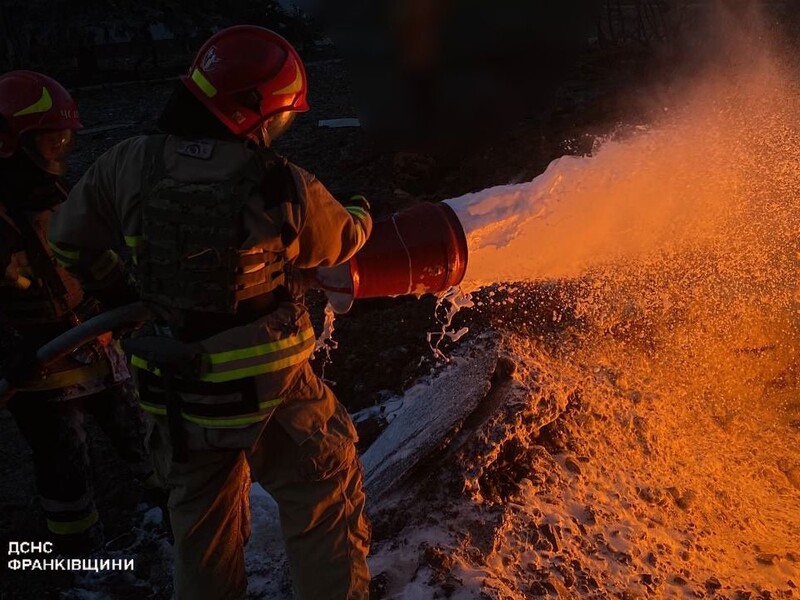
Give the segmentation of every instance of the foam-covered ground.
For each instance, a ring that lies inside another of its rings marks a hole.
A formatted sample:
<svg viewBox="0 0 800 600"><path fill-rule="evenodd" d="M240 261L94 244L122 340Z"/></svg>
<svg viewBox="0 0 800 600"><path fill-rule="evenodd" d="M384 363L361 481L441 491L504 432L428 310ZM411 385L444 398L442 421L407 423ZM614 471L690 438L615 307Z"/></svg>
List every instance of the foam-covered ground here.
<svg viewBox="0 0 800 600"><path fill-rule="evenodd" d="M442 460L408 496L396 495L397 503L377 518L378 529L396 527L389 539L377 545L372 567L385 572L387 598L527 598L541 596L568 598L797 597L800 572L800 406L786 387L787 367L772 352L730 347L730 352L755 373L771 372L739 405L727 399L728 385L715 386L713 376L697 387L672 370L666 383L658 369L632 370L632 365L654 366L658 350L615 340L600 344L571 327L540 340L507 333L503 346L518 368L512 380L496 384L489 400L495 408L465 445Z"/></svg>

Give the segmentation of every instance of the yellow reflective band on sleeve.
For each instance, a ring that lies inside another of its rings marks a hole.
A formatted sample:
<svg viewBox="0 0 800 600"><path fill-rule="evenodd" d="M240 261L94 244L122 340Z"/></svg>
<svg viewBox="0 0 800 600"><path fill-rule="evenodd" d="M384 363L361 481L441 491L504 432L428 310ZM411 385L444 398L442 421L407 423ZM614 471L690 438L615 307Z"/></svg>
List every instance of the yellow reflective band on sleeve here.
<svg viewBox="0 0 800 600"><path fill-rule="evenodd" d="M99 516L96 510L81 519L73 521L54 521L47 518L47 526L49 531L55 534L60 535L80 534L84 532L99 521Z"/></svg>
<svg viewBox="0 0 800 600"><path fill-rule="evenodd" d="M192 73L191 77L192 81L196 84L207 97L212 98L217 94L217 90L199 69L195 68Z"/></svg>
<svg viewBox="0 0 800 600"><path fill-rule="evenodd" d="M67 250L48 240L48 245L55 253L58 261L67 266L72 266L78 263L81 255L80 250Z"/></svg>
<svg viewBox="0 0 800 600"><path fill-rule="evenodd" d="M359 249L363 247L367 240L367 235L363 223L357 222L357 228L358 236L357 245Z"/></svg>
<svg viewBox="0 0 800 600"><path fill-rule="evenodd" d="M155 374L160 376L160 370L155 368L153 369L149 368L147 361L136 355L132 355L131 361L131 365L138 368L149 371Z"/></svg>
<svg viewBox="0 0 800 600"><path fill-rule="evenodd" d="M368 216L368 212L361 207L357 206L348 206L346 208L347 212L361 220L366 220Z"/></svg>
<svg viewBox="0 0 800 600"><path fill-rule="evenodd" d="M187 421L200 426L210 428L238 427L250 425L262 421L268 416L268 412L230 417L199 417L182 411L182 417ZM161 416L166 416L167 412L166 407L140 401L140 405L144 411ZM284 400L281 398L276 399L263 402L259 402L259 409L265 411L278 405Z"/></svg>
<svg viewBox="0 0 800 600"><path fill-rule="evenodd" d="M142 243L143 236L124 236L125 243L132 251L132 256L131 256L133 263L138 265L138 257L137 252L138 246Z"/></svg>
<svg viewBox="0 0 800 600"><path fill-rule="evenodd" d="M307 328L300 331L297 335L288 337L284 339L241 349L234 350L210 354L208 356L210 364L223 364L227 362L260 356L287 349L293 346L301 344L314 336L314 332L312 328Z"/></svg>

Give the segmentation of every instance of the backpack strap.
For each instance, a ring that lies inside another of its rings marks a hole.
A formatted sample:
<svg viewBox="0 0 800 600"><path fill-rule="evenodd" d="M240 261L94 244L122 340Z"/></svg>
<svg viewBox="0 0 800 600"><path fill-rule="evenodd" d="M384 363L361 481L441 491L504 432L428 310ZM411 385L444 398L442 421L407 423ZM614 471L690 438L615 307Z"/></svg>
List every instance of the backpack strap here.
<svg viewBox="0 0 800 600"><path fill-rule="evenodd" d="M288 216L292 211L295 204L300 203L295 182L287 159L276 153L270 148L260 150L268 169L262 180L262 190L265 200L265 210L278 209L282 217L282 221L280 229L281 240L285 248L289 247L299 235L288 223Z"/></svg>
<svg viewBox="0 0 800 600"><path fill-rule="evenodd" d="M164 134L148 135L145 141L145 158L143 165L141 180L142 184L141 189L141 196L146 202L155 184L165 175L166 167L164 160L164 152L166 141L168 136Z"/></svg>

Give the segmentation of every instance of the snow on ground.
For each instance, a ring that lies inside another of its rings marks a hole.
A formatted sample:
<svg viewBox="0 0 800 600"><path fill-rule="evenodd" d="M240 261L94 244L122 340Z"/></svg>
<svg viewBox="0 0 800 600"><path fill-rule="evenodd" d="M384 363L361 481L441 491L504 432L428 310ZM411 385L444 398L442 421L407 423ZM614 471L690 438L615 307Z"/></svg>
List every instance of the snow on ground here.
<svg viewBox="0 0 800 600"><path fill-rule="evenodd" d="M423 461L457 430L463 420L474 411L489 389L489 382L497 362L496 341L490 336L484 336L452 356L448 367L436 375L409 388L402 396L402 408L396 411L392 422L362 456L366 492L373 505L412 472L419 462Z"/></svg>
<svg viewBox="0 0 800 600"><path fill-rule="evenodd" d="M246 548L245 562L248 578L248 598L261 599L290 600L292 597L284 546L281 536L277 505L270 495L258 484L254 484L251 489L250 501L251 517L251 536Z"/></svg>

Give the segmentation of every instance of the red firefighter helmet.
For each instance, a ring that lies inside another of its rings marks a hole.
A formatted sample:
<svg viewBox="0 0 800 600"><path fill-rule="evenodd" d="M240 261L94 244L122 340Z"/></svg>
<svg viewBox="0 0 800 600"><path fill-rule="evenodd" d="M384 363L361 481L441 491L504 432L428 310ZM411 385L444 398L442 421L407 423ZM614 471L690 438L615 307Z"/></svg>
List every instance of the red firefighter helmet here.
<svg viewBox="0 0 800 600"><path fill-rule="evenodd" d="M65 160L74 143L74 132L82 127L76 103L64 87L48 76L33 71L11 71L0 76L0 158L10 158L21 145L36 164L48 172L62 174L65 167Z"/></svg>
<svg viewBox="0 0 800 600"><path fill-rule="evenodd" d="M227 28L213 35L199 51L187 75L181 77L183 84L236 136L249 136L266 120L282 113L287 113L281 121L290 122L289 113L308 111L306 73L301 58L289 42L279 35L265 28L245 25Z"/></svg>

